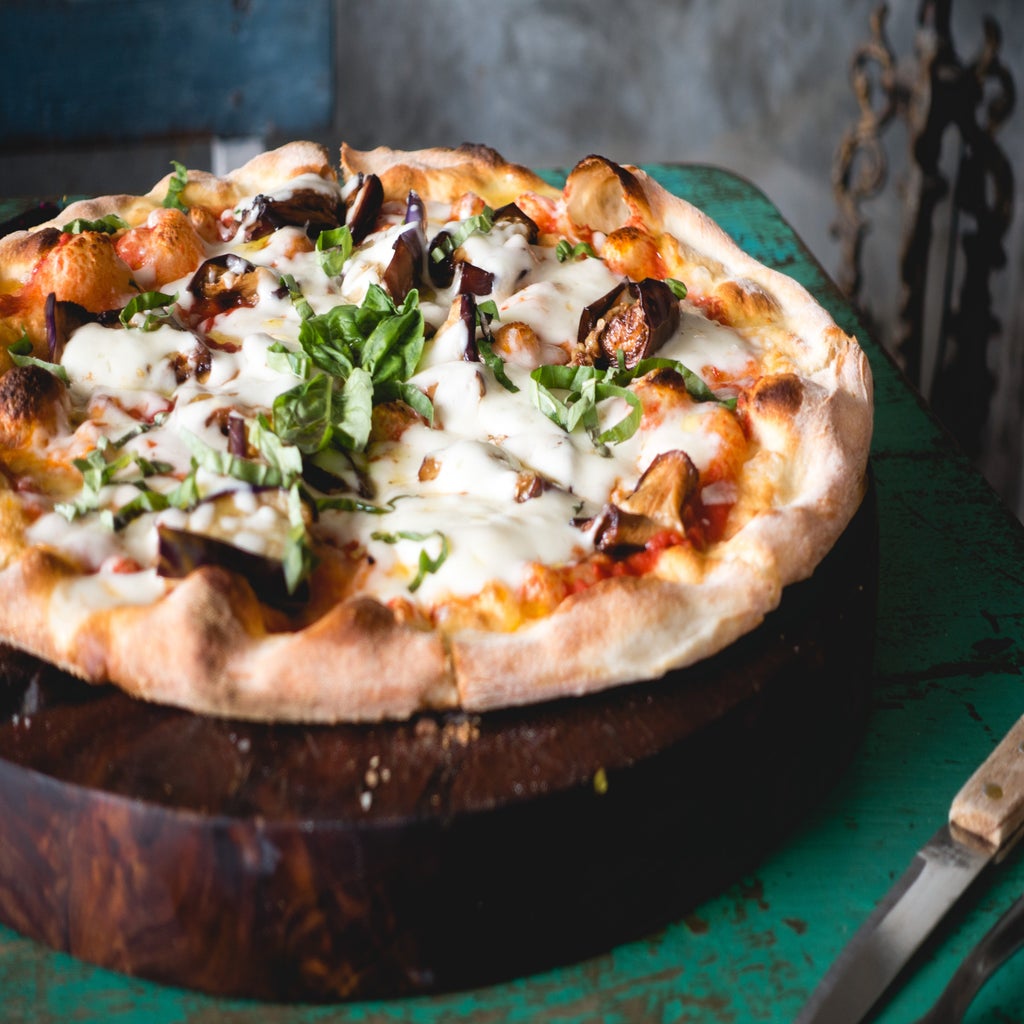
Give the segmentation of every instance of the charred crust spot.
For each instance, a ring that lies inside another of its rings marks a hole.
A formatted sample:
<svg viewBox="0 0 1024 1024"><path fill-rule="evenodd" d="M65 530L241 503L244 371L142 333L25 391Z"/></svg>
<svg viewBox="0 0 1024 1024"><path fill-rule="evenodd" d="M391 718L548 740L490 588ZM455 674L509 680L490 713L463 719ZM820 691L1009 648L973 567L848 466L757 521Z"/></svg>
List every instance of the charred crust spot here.
<svg viewBox="0 0 1024 1024"><path fill-rule="evenodd" d="M47 227L31 233L28 237L26 244L26 256L31 254L37 258L41 258L60 243L62 233L57 227Z"/></svg>
<svg viewBox="0 0 1024 1024"><path fill-rule="evenodd" d="M64 394L64 385L57 377L41 367L29 365L12 367L0 379L0 440L9 445L24 441L34 426L38 424L49 427L53 425L55 411Z"/></svg>
<svg viewBox="0 0 1024 1024"><path fill-rule="evenodd" d="M751 397L752 408L760 415L793 417L799 410L803 399L803 384L795 374L780 374L765 378L757 384Z"/></svg>
<svg viewBox="0 0 1024 1024"><path fill-rule="evenodd" d="M645 383L655 387L688 394L685 378L675 369L670 367L660 367L647 374L644 379Z"/></svg>

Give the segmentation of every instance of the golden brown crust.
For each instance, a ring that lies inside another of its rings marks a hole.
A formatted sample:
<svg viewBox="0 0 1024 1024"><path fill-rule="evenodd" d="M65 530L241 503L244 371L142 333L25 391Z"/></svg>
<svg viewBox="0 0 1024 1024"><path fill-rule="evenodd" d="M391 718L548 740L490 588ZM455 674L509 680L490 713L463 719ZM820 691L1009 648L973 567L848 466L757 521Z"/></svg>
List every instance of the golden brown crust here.
<svg viewBox="0 0 1024 1024"><path fill-rule="evenodd" d="M149 573L128 573L123 580L82 575L72 562L25 540L27 519L9 490L0 505L2 635L90 681L113 680L136 696L221 715L330 722L405 717L423 708L487 709L582 693L654 676L712 654L756 625L778 601L784 586L811 573L861 501L871 427L871 380L864 354L798 284L752 261L700 211L662 189L642 171L590 156L573 169L563 194L484 146L404 153L384 148L367 151L341 149L345 173L379 175L388 199L403 199L412 188L425 198L453 203L472 192L494 207L522 198L523 208L547 210L560 230L607 245L610 266L631 276L679 276L690 284L692 304L739 329L750 327L771 341L757 380L743 388L736 417L722 425L722 453L703 481L728 480L736 492L727 532L704 553L685 543L669 548L646 575L616 574L557 601L551 614L508 616L453 614L443 628L430 627L427 617L348 593L354 571L344 573L346 596L333 606L318 592L314 622L269 614L246 581L225 569L200 568L175 583ZM28 289L44 287L95 311L116 305L131 269L188 251L193 265L212 220L160 212L170 175L144 197L111 197L70 208L60 220L118 212L135 230L112 240L105 235L60 236L58 223L0 241L0 286L11 309ZM262 156L222 179L190 170L182 199L215 218L247 196L279 188L304 173L332 180L335 174L323 149L301 142ZM62 387L36 373L11 370L0 382L0 443L10 451L27 445L34 430L59 414ZM678 381L653 375L637 387L647 417L692 403ZM409 416L382 406L374 420L376 435L399 441ZM529 348L526 332L509 336L507 326L497 346ZM626 512L643 512L629 494L617 496ZM62 248L78 254L67 267L60 263ZM108 293L88 283L98 269ZM501 630L479 627L501 618ZM685 526L677 513L667 526Z"/></svg>
<svg viewBox="0 0 1024 1024"><path fill-rule="evenodd" d="M508 163L495 150L479 145L464 145L455 149L436 148L410 152L404 152L381 147L368 151L358 151L344 143L341 152L342 166L348 175L374 173L381 179L386 199L404 200L410 189L441 201L453 202L469 191L477 194L493 207L499 207L514 200L524 192L531 192L543 196L556 197L560 193L534 173L521 166Z"/></svg>

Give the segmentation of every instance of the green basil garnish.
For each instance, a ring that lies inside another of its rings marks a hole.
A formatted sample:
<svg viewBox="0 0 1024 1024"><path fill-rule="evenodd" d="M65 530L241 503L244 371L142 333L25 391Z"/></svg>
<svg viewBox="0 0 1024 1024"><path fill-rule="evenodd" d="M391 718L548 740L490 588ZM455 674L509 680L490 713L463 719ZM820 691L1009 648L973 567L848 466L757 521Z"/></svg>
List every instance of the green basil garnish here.
<svg viewBox="0 0 1024 1024"><path fill-rule="evenodd" d="M293 276L289 274L282 274L280 280L287 290L294 307L303 321L310 319L315 315L313 308L302 293Z"/></svg>
<svg viewBox="0 0 1024 1024"><path fill-rule="evenodd" d="M436 573L446 560L450 552L448 539L444 533L438 530L425 533L413 531L399 531L394 533L376 532L371 534L371 538L390 544L395 544L402 540L409 540L419 542L427 541L435 537L440 538L441 545L439 554L433 559L424 547L419 553L417 574L409 584L407 589L411 592L415 592L421 585L427 574Z"/></svg>
<svg viewBox="0 0 1024 1024"><path fill-rule="evenodd" d="M163 207L177 209L183 212L187 212L188 208L182 201L180 197L188 182L188 173L186 168L180 161L172 160L171 164L174 170L168 184L168 191L162 203Z"/></svg>
<svg viewBox="0 0 1024 1024"><path fill-rule="evenodd" d="M439 243L430 252L431 259L436 263L440 262L450 255L473 234L478 232L485 234L492 229L494 222L494 211L486 205L481 213L467 218L460 222L451 233L442 235Z"/></svg>
<svg viewBox="0 0 1024 1024"><path fill-rule="evenodd" d="M353 247L353 240L351 231L347 225L343 225L337 228L321 231L316 242L316 251L318 255L318 261L325 274L329 277L337 277L341 275L344 264L350 257Z"/></svg>
<svg viewBox="0 0 1024 1024"><path fill-rule="evenodd" d="M139 488L140 494L116 512L100 510L101 518L110 529L120 529L137 516L149 511L160 511L169 507L185 508L194 506L198 500L193 470L186 479L168 494L152 491L146 482L149 477L169 474L174 470L170 464L160 461L152 461L139 454L124 453L108 461L106 452L119 449L119 444L101 436L96 447L84 458L75 459L73 464L81 472L83 479L83 493L73 502L57 503L54 507L56 511L71 520L99 509L101 490L110 484L131 485ZM133 465L138 471L138 475L130 478L119 478L119 473Z"/></svg>
<svg viewBox="0 0 1024 1024"><path fill-rule="evenodd" d="M133 326L132 321L137 314L144 313L148 314L139 328L145 332L153 331L162 324L171 322L168 307L176 301L178 295L170 295L156 291L148 291L133 297L119 314L119 320L125 328Z"/></svg>
<svg viewBox="0 0 1024 1024"><path fill-rule="evenodd" d="M108 214L101 218L93 220L78 218L71 221L62 227L62 232L68 234L77 234L85 232L96 232L112 234L131 226L117 214Z"/></svg>
<svg viewBox="0 0 1024 1024"><path fill-rule="evenodd" d="M287 472L283 472L279 466L235 456L228 452L210 447L196 435L184 430L180 434L190 449L197 465L210 472L223 476L228 476L253 486L282 487L290 486L294 476L294 466ZM256 441L250 431L250 438L256 445Z"/></svg>
<svg viewBox="0 0 1024 1024"><path fill-rule="evenodd" d="M17 366L34 366L44 369L60 379L66 385L70 385L70 380L64 366L41 359L32 355L33 347L27 335L23 334L21 338L12 343L7 350L13 363Z"/></svg>
<svg viewBox="0 0 1024 1024"><path fill-rule="evenodd" d="M282 558L282 568L288 593L293 595L301 583L309 574L315 563L309 536L302 513L302 494L299 486L296 482L289 488L288 501L289 519L290 523Z"/></svg>
<svg viewBox="0 0 1024 1024"><path fill-rule="evenodd" d="M605 369L589 366L544 365L531 371L532 398L538 409L569 433L583 425L596 444L620 443L630 438L640 426L642 409L639 398L626 387L634 380L656 369L672 369L683 378L688 394L697 402L715 401L729 408L735 408L735 399L719 399L699 376L677 360L655 357L642 360L632 369L626 369L620 352L619 365ZM630 411L620 422L598 434L597 404L612 397L621 398L631 406ZM565 393L561 399L555 392Z"/></svg>
<svg viewBox="0 0 1024 1024"><path fill-rule="evenodd" d="M598 258L596 252L591 244L587 242L579 242L574 245L566 239L560 239L555 248L555 254L559 263L574 261L585 257Z"/></svg>

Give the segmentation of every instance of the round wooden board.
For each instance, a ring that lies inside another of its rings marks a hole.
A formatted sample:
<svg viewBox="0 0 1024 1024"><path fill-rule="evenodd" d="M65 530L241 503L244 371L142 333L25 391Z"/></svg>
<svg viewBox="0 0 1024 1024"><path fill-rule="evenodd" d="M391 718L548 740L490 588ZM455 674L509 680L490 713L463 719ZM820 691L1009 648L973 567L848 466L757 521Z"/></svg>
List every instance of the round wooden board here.
<svg viewBox="0 0 1024 1024"><path fill-rule="evenodd" d="M17 651L0 650L0 919L25 935L111 969L213 993L281 1000L329 1000L399 995L480 985L582 958L656 930L746 872L837 776L861 735L870 690L876 558L873 494L813 579L788 589L781 606L759 629L715 658L664 679L579 699L479 716L440 714L375 726L287 727L218 720L140 703L110 688L91 688Z"/></svg>

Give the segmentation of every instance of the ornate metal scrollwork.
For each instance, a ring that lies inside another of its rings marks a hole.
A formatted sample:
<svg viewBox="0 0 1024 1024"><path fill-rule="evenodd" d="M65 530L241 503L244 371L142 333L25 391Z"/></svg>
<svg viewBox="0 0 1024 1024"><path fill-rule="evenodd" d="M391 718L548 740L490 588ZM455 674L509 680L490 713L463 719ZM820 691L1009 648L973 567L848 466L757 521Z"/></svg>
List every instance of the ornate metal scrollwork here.
<svg viewBox="0 0 1024 1024"><path fill-rule="evenodd" d="M956 54L950 26L951 0L922 0L917 17L916 66L910 74L901 71L885 33L887 6L879 6L871 17L871 41L857 49L852 62L852 82L861 112L857 122L840 141L833 169L833 187L840 215L835 228L842 245L839 285L851 300L861 305L863 241L869 224L860 207L884 188L888 170L881 134L895 118L906 123L912 160L900 270L903 291L898 326L888 342L912 382L931 400L934 410L972 456L980 453L994 382L987 365L987 345L1001 327L992 310L990 278L1005 262L1004 240L1012 215L1014 188L1012 168L994 136L1015 106L1014 80L1000 58L1001 32L992 18L984 18L984 43L978 58L965 65ZM925 377L925 319L936 208L949 196L949 237L941 283L941 316L934 351L934 380ZM958 137L958 154L952 187L941 166L943 141L951 127Z"/></svg>

